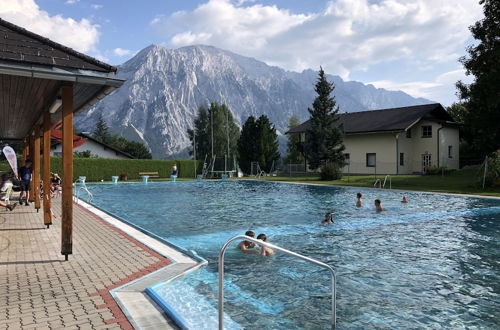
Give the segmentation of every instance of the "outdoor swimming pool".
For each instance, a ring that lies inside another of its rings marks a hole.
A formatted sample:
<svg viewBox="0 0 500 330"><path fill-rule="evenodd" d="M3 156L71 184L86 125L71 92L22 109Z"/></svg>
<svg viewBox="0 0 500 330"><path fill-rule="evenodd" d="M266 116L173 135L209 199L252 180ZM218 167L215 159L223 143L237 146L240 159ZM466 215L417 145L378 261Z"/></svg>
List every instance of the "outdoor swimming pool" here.
<svg viewBox="0 0 500 330"><path fill-rule="evenodd" d="M94 195L93 204L187 249L192 249L210 262L207 266L159 288L158 293L173 306L191 315L191 322L199 328L212 328L216 319L217 293L217 258L220 247L228 239L249 229L267 235L269 242L322 261L334 267L337 272L337 327L345 328L498 328L500 320L500 201L456 196L416 193L407 193L410 204L400 204L402 193L388 190L372 190L262 182L230 181L226 182L177 182L87 185ZM225 311L233 321L227 328L269 329L328 329L331 314L330 279L327 271L282 254L269 258L242 254L234 248L226 253ZM337 224L325 227L319 224L326 211L332 211ZM365 205L361 208L353 207L357 191L362 192ZM374 212L373 201L378 197L387 210L381 213Z"/></svg>

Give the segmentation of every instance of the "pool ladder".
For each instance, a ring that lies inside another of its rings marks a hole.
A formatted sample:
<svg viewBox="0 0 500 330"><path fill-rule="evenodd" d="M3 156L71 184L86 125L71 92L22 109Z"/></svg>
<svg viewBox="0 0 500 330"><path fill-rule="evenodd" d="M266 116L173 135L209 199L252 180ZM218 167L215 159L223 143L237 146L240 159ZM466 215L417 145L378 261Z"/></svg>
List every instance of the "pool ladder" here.
<svg viewBox="0 0 500 330"><path fill-rule="evenodd" d="M334 269L330 266L324 263L314 259L280 247L245 235L238 235L228 240L221 248L218 259L218 325L219 323L218 330L224 330L224 259L226 250L231 243L237 240L243 240L250 241L255 243L293 256L308 262L319 266L329 270L331 276L332 286L332 309L331 328L336 329L336 274Z"/></svg>
<svg viewBox="0 0 500 330"><path fill-rule="evenodd" d="M88 201L91 202L93 201L93 195L88 189L84 181L81 186L76 189L75 196L75 201L78 205L79 200L79 196L82 191L88 194ZM81 182L79 178L78 180L75 181L75 183Z"/></svg>
<svg viewBox="0 0 500 330"><path fill-rule="evenodd" d="M377 179L374 183L374 187L376 187L378 183L380 189L385 188L385 186L388 178L389 180L389 189L392 189L392 179L390 175L386 175L383 182L379 179Z"/></svg>

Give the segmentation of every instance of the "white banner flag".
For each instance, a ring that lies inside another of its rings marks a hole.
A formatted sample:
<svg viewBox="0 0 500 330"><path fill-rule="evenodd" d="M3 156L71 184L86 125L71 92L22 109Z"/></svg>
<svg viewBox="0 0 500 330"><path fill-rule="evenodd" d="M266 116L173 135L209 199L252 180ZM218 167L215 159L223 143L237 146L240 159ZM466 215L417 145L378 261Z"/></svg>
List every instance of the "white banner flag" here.
<svg viewBox="0 0 500 330"><path fill-rule="evenodd" d="M3 149L3 152L7 160L15 175L17 176L18 172L17 171L17 159L15 151L9 146L5 146Z"/></svg>

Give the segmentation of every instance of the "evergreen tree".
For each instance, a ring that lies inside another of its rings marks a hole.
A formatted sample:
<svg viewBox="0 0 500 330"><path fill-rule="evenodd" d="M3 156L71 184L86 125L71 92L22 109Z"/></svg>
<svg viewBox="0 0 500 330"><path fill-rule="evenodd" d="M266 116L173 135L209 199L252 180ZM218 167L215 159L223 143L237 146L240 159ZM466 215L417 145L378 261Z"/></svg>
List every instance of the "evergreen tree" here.
<svg viewBox="0 0 500 330"><path fill-rule="evenodd" d="M253 116L249 116L245 122L242 128L241 134L238 143L238 158L239 166L242 171L247 174L251 172L251 162L258 160L257 144L255 140L257 136L257 128L255 119Z"/></svg>
<svg viewBox="0 0 500 330"><path fill-rule="evenodd" d="M213 157L223 157L228 156L230 160L235 157L237 152L237 143L239 138L240 132L239 128L236 123L230 110L225 104L220 104L213 102L207 110L203 105L199 107L197 116L194 123L194 129L188 129L188 135L191 142L191 147L189 153L193 155L193 143L196 139L196 155L198 159L205 159L205 156L211 157L213 152Z"/></svg>
<svg viewBox="0 0 500 330"><path fill-rule="evenodd" d="M280 159L278 139L275 126L271 124L269 118L265 115L261 115L256 122L256 127L257 135L255 140L257 143L257 153L259 164L262 170L266 172L270 172L272 168L273 163Z"/></svg>
<svg viewBox="0 0 500 330"><path fill-rule="evenodd" d="M468 85L460 81L457 84L460 96L466 108L464 115L464 123L470 133L466 138L472 147L477 152L477 156L484 156L500 148L500 131L499 127L500 115L500 0L481 0L485 17L470 27L473 36L479 43L466 49L470 56L461 58L467 74L475 77L474 82Z"/></svg>
<svg viewBox="0 0 500 330"><path fill-rule="evenodd" d="M280 156L278 148L278 139L275 127L270 122L269 118L262 114L257 120L252 116L248 117L243 126L240 138L238 142L239 165L242 171L247 174L251 172L251 161L258 161L261 169L267 172L271 170L273 162L279 160Z"/></svg>
<svg viewBox="0 0 500 330"><path fill-rule="evenodd" d="M151 159L152 157L151 153L143 143L134 141L130 141L121 136L117 135L112 135L107 138L107 144L123 152L127 153L133 157L137 159Z"/></svg>
<svg viewBox="0 0 500 330"><path fill-rule="evenodd" d="M287 164L290 163L294 164L299 163L303 163L304 159L302 154L299 149L300 141L300 134L288 134L287 151L287 155L285 161ZM294 115L289 118L288 131L300 125L300 122L297 116Z"/></svg>
<svg viewBox="0 0 500 330"><path fill-rule="evenodd" d="M334 98L331 94L334 89L333 83L328 82L322 68L320 68L319 77L315 86L315 90L318 96L314 100L312 109L309 108L311 127L306 134L306 140L305 153L310 169L317 169L324 161L333 164L339 168L345 165L343 138L343 132L338 126L339 115L338 115L339 109Z"/></svg>
<svg viewBox="0 0 500 330"><path fill-rule="evenodd" d="M93 134L95 139L99 141L107 144L110 137L109 131L109 128L106 123L102 114L100 114L94 131Z"/></svg>

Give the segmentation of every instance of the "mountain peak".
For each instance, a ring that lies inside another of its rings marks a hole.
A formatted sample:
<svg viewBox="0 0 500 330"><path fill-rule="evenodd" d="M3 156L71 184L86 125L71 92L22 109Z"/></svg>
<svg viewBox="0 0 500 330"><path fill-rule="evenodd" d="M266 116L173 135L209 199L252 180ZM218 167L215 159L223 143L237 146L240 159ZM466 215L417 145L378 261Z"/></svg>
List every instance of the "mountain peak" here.
<svg viewBox="0 0 500 330"><path fill-rule="evenodd" d="M117 77L127 80L123 86L112 94L78 116L76 121L78 128L91 131L101 113L114 133L122 134L127 138L146 143L155 158L164 158L182 154L189 145L187 129L192 127L198 107L213 102L225 103L231 110L240 126L250 114L257 117L263 114L267 115L280 132L287 130L288 117L296 114L302 121L308 117L307 108L311 105L315 95L313 87L317 77L317 72L311 69L298 73L271 66L261 61L207 45L195 45L172 49L160 45L152 44L145 48L119 67ZM327 75L328 79L336 84L334 92L338 104L342 112L395 107L426 103L427 100L413 98L405 93L388 91L368 86L358 82L345 82L338 76Z"/></svg>

